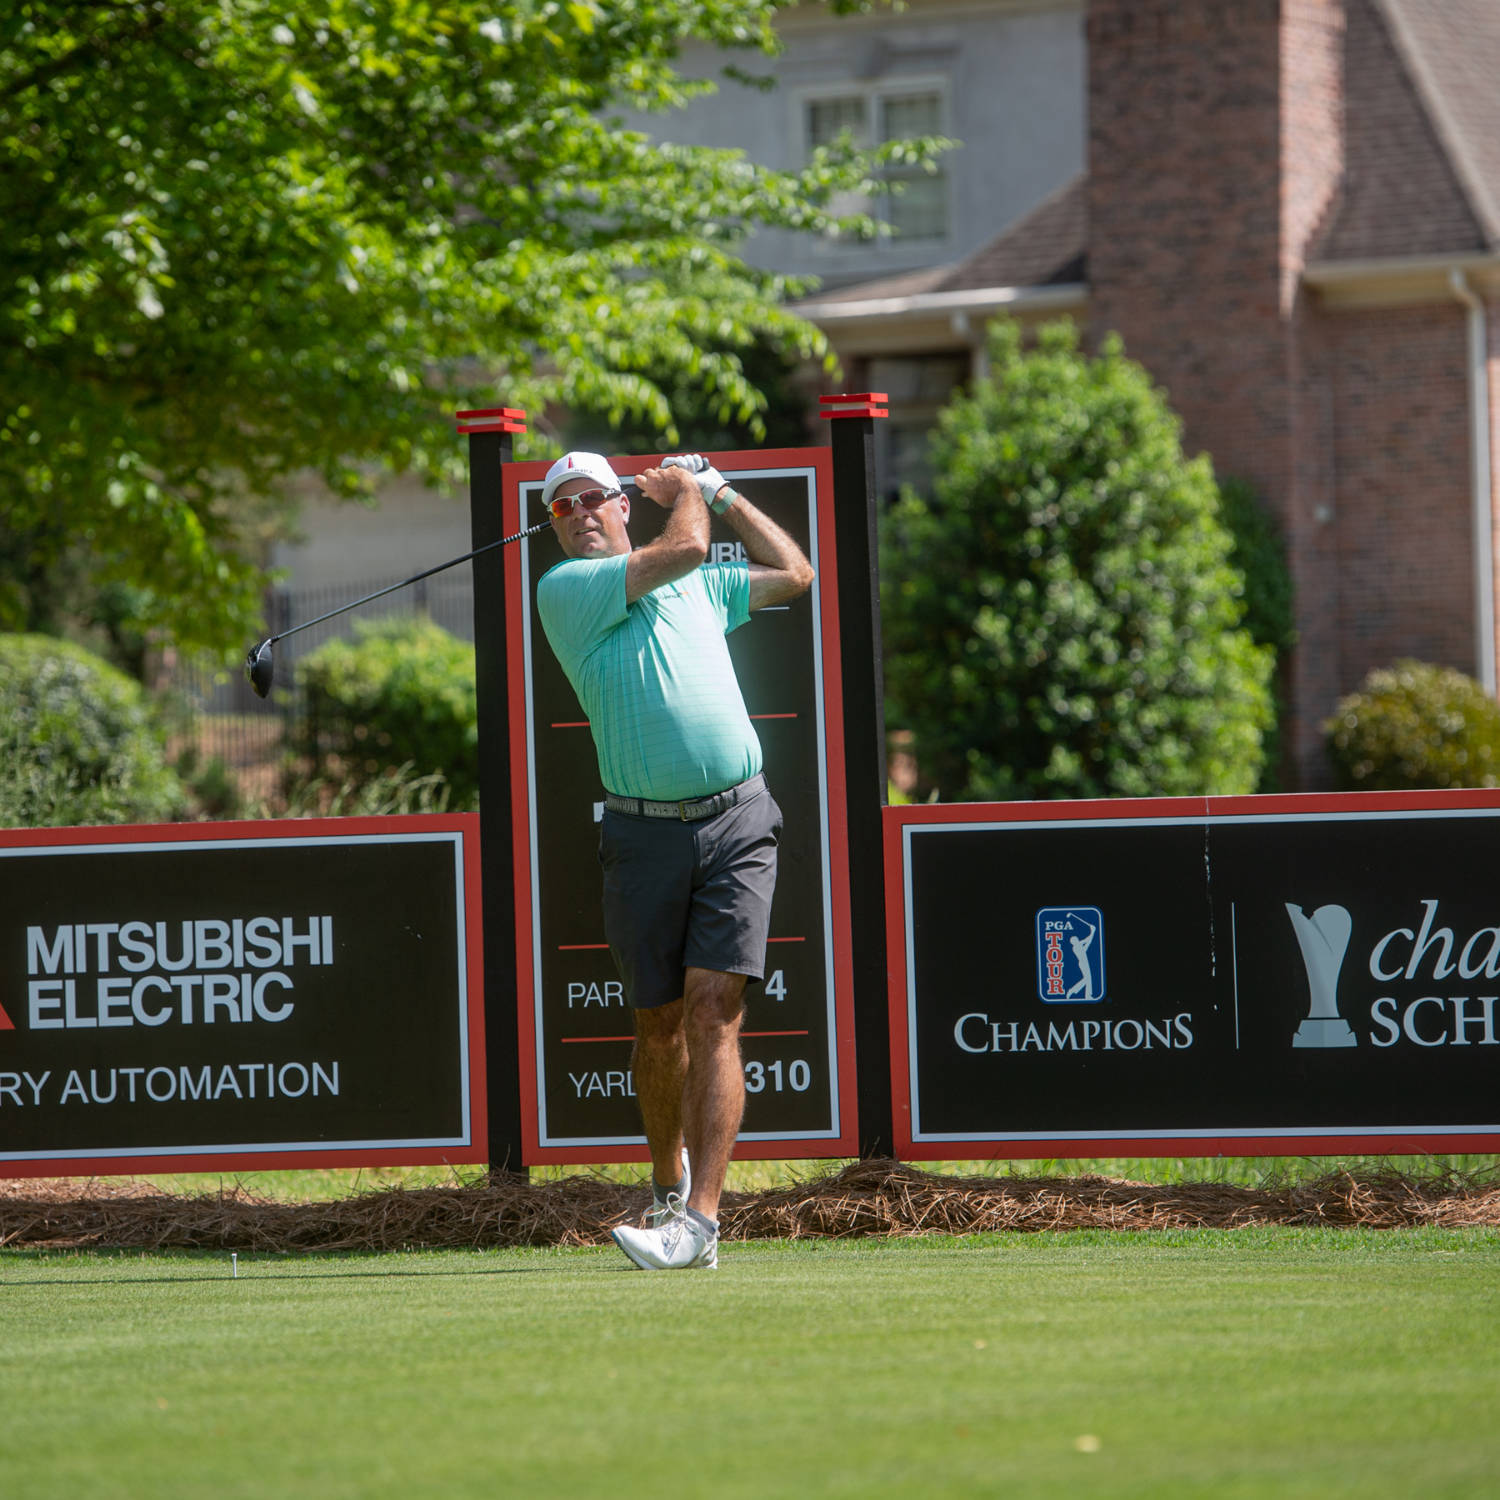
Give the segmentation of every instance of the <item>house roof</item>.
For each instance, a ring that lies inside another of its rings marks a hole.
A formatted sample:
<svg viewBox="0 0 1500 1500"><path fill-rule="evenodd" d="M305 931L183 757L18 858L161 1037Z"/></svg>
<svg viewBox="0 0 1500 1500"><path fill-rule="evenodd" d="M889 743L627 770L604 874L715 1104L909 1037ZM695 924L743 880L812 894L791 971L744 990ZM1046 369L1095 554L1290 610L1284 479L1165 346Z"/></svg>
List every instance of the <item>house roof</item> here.
<svg viewBox="0 0 1500 1500"><path fill-rule="evenodd" d="M1489 247L1500 246L1500 69L1500 7L1491 0L1379 0L1466 194Z"/></svg>
<svg viewBox="0 0 1500 1500"><path fill-rule="evenodd" d="M866 281L818 295L813 300L821 307L843 302L858 302L964 292L995 287L1038 287L1081 283L1085 278L1084 266L1087 238L1087 176L1082 173L1057 190L992 241L956 263Z"/></svg>
<svg viewBox="0 0 1500 1500"><path fill-rule="evenodd" d="M1345 70L1345 166L1335 211L1312 256L1321 263L1476 252L1500 245L1500 226L1492 209L1500 176L1500 7L1491 0L1348 0Z"/></svg>
<svg viewBox="0 0 1500 1500"><path fill-rule="evenodd" d="M1310 256L1322 268L1443 256L1488 257L1500 252L1500 19L1500 0L1347 0L1345 87L1345 173L1330 218ZM808 313L838 315L838 305L961 299L963 292L1070 285L1087 282L1088 178L1085 172L1064 185L996 238L959 262L846 286L809 298Z"/></svg>

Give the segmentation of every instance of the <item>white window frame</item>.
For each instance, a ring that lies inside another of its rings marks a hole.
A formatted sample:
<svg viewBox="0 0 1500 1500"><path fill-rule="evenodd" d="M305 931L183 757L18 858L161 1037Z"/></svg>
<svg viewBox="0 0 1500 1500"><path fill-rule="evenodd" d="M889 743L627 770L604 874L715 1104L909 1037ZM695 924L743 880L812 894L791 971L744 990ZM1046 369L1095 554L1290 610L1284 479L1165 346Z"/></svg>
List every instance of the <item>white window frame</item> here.
<svg viewBox="0 0 1500 1500"><path fill-rule="evenodd" d="M891 74L876 80L832 80L799 88L791 98L794 114L792 139L798 143L801 163L807 164L813 148L808 127L809 107L815 103L856 98L863 99L870 132L879 131L883 102L904 97L936 95L939 119L935 134L951 134L951 80L943 75ZM942 235L892 236L871 242L860 242L829 236L820 241L824 249L862 255L883 254L908 258L916 254L924 260L938 259L953 237L953 177L947 161L939 164L938 173L944 185L946 202L945 225ZM855 193L837 196L832 208L839 213L866 213L889 224L891 199L883 196L873 199Z"/></svg>

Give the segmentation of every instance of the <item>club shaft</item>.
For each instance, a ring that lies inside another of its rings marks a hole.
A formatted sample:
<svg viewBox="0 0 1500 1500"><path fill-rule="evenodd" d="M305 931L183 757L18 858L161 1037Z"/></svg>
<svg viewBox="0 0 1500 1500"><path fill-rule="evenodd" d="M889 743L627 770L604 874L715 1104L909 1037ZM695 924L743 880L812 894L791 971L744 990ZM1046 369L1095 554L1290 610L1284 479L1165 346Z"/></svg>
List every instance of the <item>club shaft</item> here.
<svg viewBox="0 0 1500 1500"><path fill-rule="evenodd" d="M542 522L525 530L483 545L468 553L432 567L401 581L349 602L312 619L302 622L268 638L268 643L273 644L290 635L306 629L443 571L456 566L492 549L548 529L550 522Z"/></svg>

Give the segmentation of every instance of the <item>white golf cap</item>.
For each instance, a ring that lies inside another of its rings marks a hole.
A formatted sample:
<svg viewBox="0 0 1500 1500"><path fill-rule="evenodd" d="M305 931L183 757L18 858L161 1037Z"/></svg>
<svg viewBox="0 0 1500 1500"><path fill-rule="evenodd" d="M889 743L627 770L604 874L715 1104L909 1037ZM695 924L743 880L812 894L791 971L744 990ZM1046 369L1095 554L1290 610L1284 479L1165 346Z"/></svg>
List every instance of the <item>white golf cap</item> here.
<svg viewBox="0 0 1500 1500"><path fill-rule="evenodd" d="M552 464L545 476L542 503L547 506L560 485L571 479L585 477L613 491L622 489L618 478L604 457L593 452L575 451L564 455Z"/></svg>

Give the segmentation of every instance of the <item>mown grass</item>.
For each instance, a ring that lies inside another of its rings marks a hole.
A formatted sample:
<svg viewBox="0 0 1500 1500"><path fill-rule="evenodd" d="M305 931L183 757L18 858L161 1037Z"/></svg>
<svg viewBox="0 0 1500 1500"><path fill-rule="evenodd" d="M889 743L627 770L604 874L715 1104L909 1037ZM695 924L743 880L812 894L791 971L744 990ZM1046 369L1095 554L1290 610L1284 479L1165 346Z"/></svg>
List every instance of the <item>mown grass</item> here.
<svg viewBox="0 0 1500 1500"><path fill-rule="evenodd" d="M763 1242L725 1247L720 1272L653 1276L630 1271L612 1249L241 1258L235 1281L228 1256L0 1251L0 1495L373 1497L537 1495L894 1496L1491 1496L1500 1454L1500 1231L1316 1231L1283 1229L1119 1235L1099 1232L844 1242Z"/></svg>

